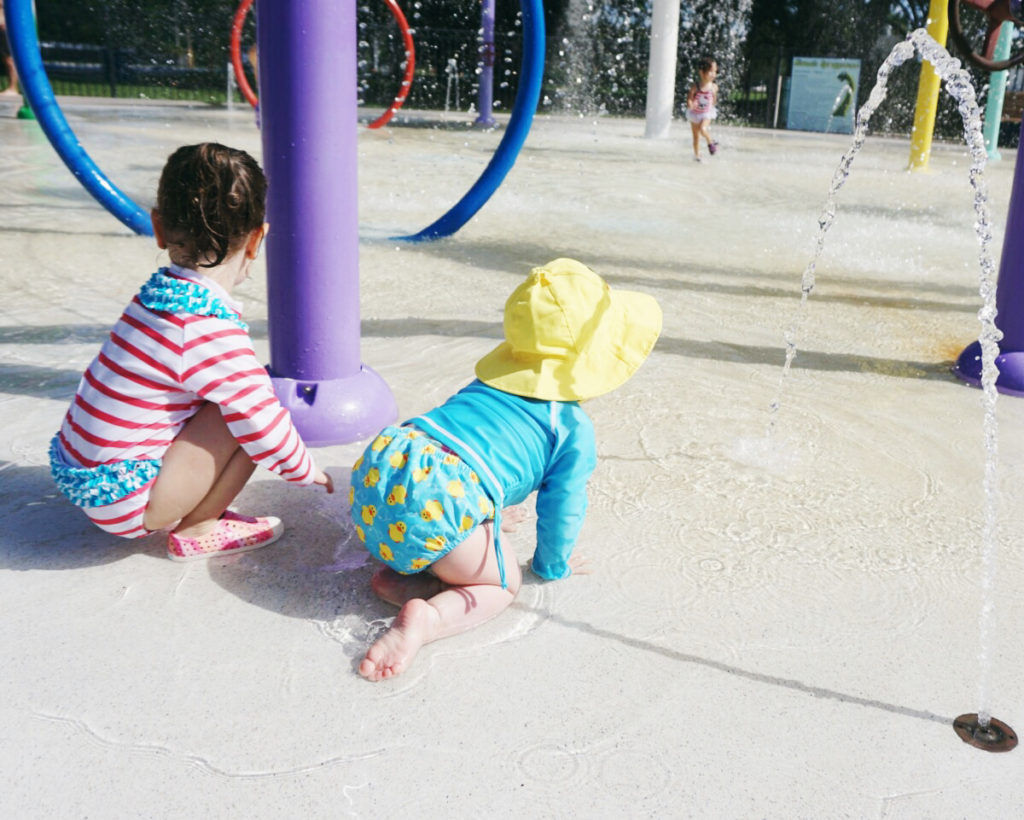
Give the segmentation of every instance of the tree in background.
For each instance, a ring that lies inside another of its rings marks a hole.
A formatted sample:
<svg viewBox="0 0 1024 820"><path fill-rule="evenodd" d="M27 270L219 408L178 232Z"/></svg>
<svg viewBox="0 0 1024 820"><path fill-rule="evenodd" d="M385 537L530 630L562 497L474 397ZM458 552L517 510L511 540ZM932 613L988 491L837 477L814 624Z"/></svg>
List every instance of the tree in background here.
<svg viewBox="0 0 1024 820"><path fill-rule="evenodd" d="M842 57L861 59L861 77L857 103L862 104L872 89L876 72L895 44L913 30L925 26L928 18L929 0L753 0L750 33L744 47L746 73L744 87L765 86L773 93L776 77L788 75L793 57ZM887 100L872 119L872 130L906 134L912 124L920 64L911 60L890 77ZM963 127L955 105L947 95L941 95L936 121L936 134L946 136L957 136ZM987 86L987 74L971 70L982 99Z"/></svg>
<svg viewBox="0 0 1024 820"><path fill-rule="evenodd" d="M915 29L925 27L928 19L929 2L925 0L894 0L892 7L892 21L900 31L904 35Z"/></svg>
<svg viewBox="0 0 1024 820"><path fill-rule="evenodd" d="M454 59L460 73L463 100L471 102L476 99L477 87L479 38L481 21L481 0L425 0L415 3L399 0L401 4L413 7L404 11L414 29L413 35L416 43L417 76L410 101L417 105L417 84L420 94L433 90L433 100L445 96L439 86L447 81L445 74L449 60ZM494 104L497 109L511 107L517 87L522 55L522 34L521 3L517 0L498 0L495 4L495 29ZM543 4L544 26L547 33L545 95L541 102L542 108L551 104L553 91L552 68L558 61L556 40L572 5L586 0L546 0ZM369 11L379 23L390 17L383 3L369 1Z"/></svg>
<svg viewBox="0 0 1024 820"><path fill-rule="evenodd" d="M739 86L745 74L745 57L743 47L751 32L752 0L695 0L681 8L679 41L680 57L678 62L676 90L677 100L681 103L685 98L689 88L697 79L697 67L702 57L711 55L718 64L719 99L723 107L732 90Z"/></svg>
<svg viewBox="0 0 1024 820"><path fill-rule="evenodd" d="M872 88L872 77L895 41L927 21L928 0L689 0L681 5L676 90L679 104L694 77L697 60L709 53L719 62L723 114L737 112L730 100L774 95L777 77L788 74L793 56L843 56L862 60L858 104ZM646 99L652 0L546 0L543 6L548 37L541 110L643 115ZM221 87L228 60L230 26L239 0L36 0L41 40L102 46L136 68L149 66L155 82L161 68L202 67ZM399 0L414 31L418 67L408 108L444 106L450 86L449 61L454 60L459 74L462 110L475 102L481 0ZM404 52L400 35L383 1L361 0L357 10L361 96L369 105L387 104L392 99ZM497 60L494 71L496 109L511 106L517 86L522 44L520 1L498 0L496 7ZM896 72L891 81L890 100L876 116L874 128L901 132L910 126L917 74L909 67ZM936 132L943 134L946 121L958 128L955 110L942 102ZM242 42L255 41L255 14L249 14ZM987 77L977 75L978 87L983 90Z"/></svg>
<svg viewBox="0 0 1024 820"><path fill-rule="evenodd" d="M548 48L549 88L548 97L555 107L585 113L597 112L642 115L645 107L652 7L652 0L569 0L562 16L554 23L553 44ZM747 32L751 0L693 0L682 5L680 12L679 57L677 64L677 100L682 103L696 70L696 65L704 54L714 54L720 65L720 85L726 90L734 83L742 63L741 45Z"/></svg>
<svg viewBox="0 0 1024 820"><path fill-rule="evenodd" d="M895 30L902 37L906 32L891 0L753 0L750 30L744 49L749 74L762 79L774 74L780 59L785 67L794 56L858 58L862 60L862 74L867 70L874 72L885 56L877 57L872 53L879 38L885 38ZM911 10L921 2L927 12L927 0L902 0Z"/></svg>
<svg viewBox="0 0 1024 820"><path fill-rule="evenodd" d="M83 3L79 0L36 0L39 36L42 41L55 41L104 46L133 52L138 60L159 64L222 66L228 61L230 25L238 3L230 0L114 0L110 2Z"/></svg>

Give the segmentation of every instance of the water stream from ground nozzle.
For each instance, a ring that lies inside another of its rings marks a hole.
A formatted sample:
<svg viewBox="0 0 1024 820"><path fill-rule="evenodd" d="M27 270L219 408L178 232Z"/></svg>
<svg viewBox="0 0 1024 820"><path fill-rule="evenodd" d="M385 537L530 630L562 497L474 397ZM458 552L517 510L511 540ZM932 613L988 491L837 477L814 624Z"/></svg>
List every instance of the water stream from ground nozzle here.
<svg viewBox="0 0 1024 820"><path fill-rule="evenodd" d="M816 267L823 249L825 236L835 220L837 193L849 177L851 164L863 145L871 116L886 97L889 74L916 53L930 63L957 104L964 124L964 134L971 158L969 177L974 196L975 230L979 243L979 290L983 303L978 313L981 326L983 435L984 451L981 605L979 620L979 724L986 727L991 720L989 684L991 661L991 643L995 625L994 586L997 553L996 536L997 511L998 429L996 410L998 372L995 361L999 351L998 343L1002 336L995 324L997 275L990 248L992 236L987 190L983 175L987 157L981 125L981 115L970 76L950 54L924 29L917 29L896 45L878 70L876 83L864 105L858 110L852 142L835 171L819 222L819 230L813 254L802 274L800 303L793 321L785 334L786 354L775 397L770 406L767 439L771 439L786 380L796 356L808 299L815 286Z"/></svg>

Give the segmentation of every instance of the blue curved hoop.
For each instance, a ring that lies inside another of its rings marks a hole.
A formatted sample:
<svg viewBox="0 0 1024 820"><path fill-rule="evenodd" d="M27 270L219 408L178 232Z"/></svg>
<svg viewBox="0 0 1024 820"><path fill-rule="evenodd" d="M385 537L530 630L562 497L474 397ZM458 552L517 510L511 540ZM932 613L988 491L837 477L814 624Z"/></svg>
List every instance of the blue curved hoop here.
<svg viewBox="0 0 1024 820"><path fill-rule="evenodd" d="M150 215L119 189L106 177L81 146L57 104L43 65L32 6L32 0L6 0L4 7L10 46L24 94L49 141L71 172L96 200L128 227L137 233L152 236L153 232Z"/></svg>
<svg viewBox="0 0 1024 820"><path fill-rule="evenodd" d="M12 54L16 63L25 95L48 139L72 173L96 200L128 227L140 234L152 235L151 217L107 178L80 145L57 104L43 65L30 0L7 0L5 12ZM431 240L451 235L461 228L488 200L512 168L530 129L540 94L544 63L544 26L542 0L522 0L524 34L523 57L518 91L508 125L495 153L480 177L463 197L442 217L416 234L394 238L413 242Z"/></svg>
<svg viewBox="0 0 1024 820"><path fill-rule="evenodd" d="M522 0L522 11L524 35L523 56L518 90L508 125L501 141L484 172L464 196L442 217L416 234L393 238L415 242L427 241L451 235L461 228L487 201L501 183L514 164L529 131L539 99L543 74L545 33L542 0Z"/></svg>

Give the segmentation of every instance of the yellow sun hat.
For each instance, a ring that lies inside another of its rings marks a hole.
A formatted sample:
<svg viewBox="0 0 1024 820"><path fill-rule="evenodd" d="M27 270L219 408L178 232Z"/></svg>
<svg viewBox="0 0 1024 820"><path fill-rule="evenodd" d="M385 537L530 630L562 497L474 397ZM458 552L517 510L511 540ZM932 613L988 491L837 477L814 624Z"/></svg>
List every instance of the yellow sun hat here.
<svg viewBox="0 0 1024 820"><path fill-rule="evenodd" d="M532 270L526 280L511 295L505 304L504 321L505 341L477 362L476 375L482 382L505 392L536 399L565 401L584 400L606 393L623 384L642 364L653 348L662 327L662 311L654 298L643 293L610 289L601 277L577 260L560 258Z"/></svg>

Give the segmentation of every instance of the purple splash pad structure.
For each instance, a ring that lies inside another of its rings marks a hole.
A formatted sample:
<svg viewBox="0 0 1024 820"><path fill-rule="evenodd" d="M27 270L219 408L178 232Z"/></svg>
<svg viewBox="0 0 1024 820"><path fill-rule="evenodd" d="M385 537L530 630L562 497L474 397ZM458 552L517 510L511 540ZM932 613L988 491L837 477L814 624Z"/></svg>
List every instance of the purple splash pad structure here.
<svg viewBox="0 0 1024 820"><path fill-rule="evenodd" d="M374 434L397 418L397 409L392 393L381 377L369 367L362 366L354 375L340 378L308 381L283 377L271 372L276 394L284 407L288 409L305 443L312 447L326 446L360 440Z"/></svg>
<svg viewBox="0 0 1024 820"><path fill-rule="evenodd" d="M277 393L306 443L315 446L346 443L367 437L396 419L397 407L392 392L376 372L361 364L358 257L356 0L261 0L256 7L263 159L269 183L267 259L270 372Z"/></svg>
<svg viewBox="0 0 1024 820"><path fill-rule="evenodd" d="M493 128L497 123L492 114L493 98L493 77L496 53L494 36L495 20L495 0L481 0L481 41L479 50L478 103L479 114L474 122L475 127Z"/></svg>
<svg viewBox="0 0 1024 820"><path fill-rule="evenodd" d="M999 343L1000 352L995 361L999 372L995 387L1001 393L1013 396L1024 396L1024 303L1024 172L1024 122L1022 122L1022 140L1019 144L1000 264L996 296L996 325L1004 336ZM974 341L962 351L953 368L954 375L973 385L980 386L982 366L980 342Z"/></svg>
<svg viewBox="0 0 1024 820"><path fill-rule="evenodd" d="M1002 394L1014 396L1024 396L1024 350L1003 352L994 359L999 372L996 384L997 390ZM960 354L953 368L954 374L969 384L980 387L982 366L980 342L976 341L968 345Z"/></svg>

